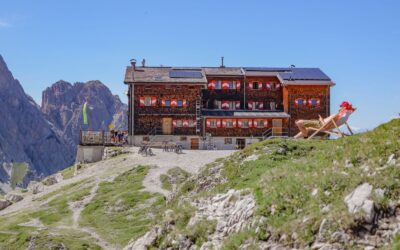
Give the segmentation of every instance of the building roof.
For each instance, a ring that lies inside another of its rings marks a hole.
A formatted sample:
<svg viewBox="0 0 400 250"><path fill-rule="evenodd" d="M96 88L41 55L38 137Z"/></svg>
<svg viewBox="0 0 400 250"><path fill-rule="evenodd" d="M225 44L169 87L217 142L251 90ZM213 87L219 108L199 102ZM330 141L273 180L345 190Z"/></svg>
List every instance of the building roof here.
<svg viewBox="0 0 400 250"><path fill-rule="evenodd" d="M289 118L290 116L288 113L279 111L257 111L239 110L241 111L235 110L210 110L208 109L204 110L203 108L202 113L203 116L214 117L224 117L245 118Z"/></svg>
<svg viewBox="0 0 400 250"><path fill-rule="evenodd" d="M242 76L244 75L241 67L205 67L204 70L207 76Z"/></svg>
<svg viewBox="0 0 400 250"><path fill-rule="evenodd" d="M207 82L207 76L225 77L262 76L275 76L285 85L335 85L332 81L323 71L318 68L306 68L288 67L284 68L272 67L192 67L136 67L134 71L132 66L128 66L126 71L124 83L199 83L203 84Z"/></svg>
<svg viewBox="0 0 400 250"><path fill-rule="evenodd" d="M125 83L195 83L193 84L199 83L203 84L207 82L203 68L189 68L161 67L136 67L135 71L131 66L127 68L125 76Z"/></svg>

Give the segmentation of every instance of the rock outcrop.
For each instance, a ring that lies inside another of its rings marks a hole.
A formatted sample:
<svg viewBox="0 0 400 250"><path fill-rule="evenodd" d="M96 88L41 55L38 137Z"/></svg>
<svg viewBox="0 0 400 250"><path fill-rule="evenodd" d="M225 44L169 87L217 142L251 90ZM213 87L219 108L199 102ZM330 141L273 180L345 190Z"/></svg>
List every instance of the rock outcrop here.
<svg viewBox="0 0 400 250"><path fill-rule="evenodd" d="M42 94L42 101L41 110L49 121L61 131L61 136L68 141L71 148L75 150L79 140L79 134L81 129L89 129L93 130L108 129L109 124L113 124L115 129L120 130L127 130L127 105L121 102L118 96L112 94L110 90L105 85L99 81L91 81L84 83L79 82L72 84L65 81L58 81L46 89ZM87 99L89 105L87 110L88 118L88 125L83 125L83 118L82 114L83 106Z"/></svg>
<svg viewBox="0 0 400 250"><path fill-rule="evenodd" d="M352 192L347 196L345 198L345 202L348 208L349 212L353 214L361 212L365 213L365 218L367 222L372 223L374 218L375 213L374 210L374 202L371 200L369 198L373 189L372 185L368 184L369 183L365 183L361 185L360 185Z"/></svg>
<svg viewBox="0 0 400 250"><path fill-rule="evenodd" d="M8 167L12 162L29 164L28 176L24 179L23 184L27 184L30 179L41 176L52 174L72 164L74 160L74 152L66 144L63 138L59 136L57 130L46 120L39 107L30 96L27 95L18 81L12 75L2 57L0 55L0 115L1 119L0 126L0 183L10 183L10 173Z"/></svg>

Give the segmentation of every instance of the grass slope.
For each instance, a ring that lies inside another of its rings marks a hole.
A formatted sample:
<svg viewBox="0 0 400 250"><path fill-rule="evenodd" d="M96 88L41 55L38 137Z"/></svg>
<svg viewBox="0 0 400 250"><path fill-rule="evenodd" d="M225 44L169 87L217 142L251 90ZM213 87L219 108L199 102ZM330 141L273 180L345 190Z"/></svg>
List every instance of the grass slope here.
<svg viewBox="0 0 400 250"><path fill-rule="evenodd" d="M165 207L165 201L162 195L158 194L154 194L141 190L143 189L142 182L145 176L148 172L149 168L144 166L140 166L119 176L113 182L105 182L101 183L96 195L90 204L83 210L80 224L89 227L94 228L96 232L113 245L120 247L126 246L130 239L139 237L149 230L159 219Z"/></svg>
<svg viewBox="0 0 400 250"><path fill-rule="evenodd" d="M343 198L361 183L368 182L375 188L380 188L385 190L384 198L372 197L377 203L384 207L390 200L397 201L400 197L400 168L386 165L388 157L392 154L400 155L400 120L398 119L380 126L371 132L335 140L268 140L254 144L226 159L223 163L222 175L228 180L224 183L218 185L210 191L200 192L196 196L210 196L216 193L225 192L232 188L237 189L249 188L255 196L258 207L257 214L267 218L263 229L257 234L252 230L231 236L225 243L225 249L235 249L247 239L252 238L262 239L266 237L265 233L267 229L272 231L270 236L277 237L283 234L290 236L296 234L303 247L310 246L323 218L327 218L329 227L332 232L340 228L351 228L355 223L355 217L348 214ZM196 183L187 183L182 186L184 195L193 190L201 190ZM200 175L206 176L212 174L208 172L210 168L206 168ZM254 160L247 161L244 159L255 155ZM322 207L329 207L328 211L323 212Z"/></svg>

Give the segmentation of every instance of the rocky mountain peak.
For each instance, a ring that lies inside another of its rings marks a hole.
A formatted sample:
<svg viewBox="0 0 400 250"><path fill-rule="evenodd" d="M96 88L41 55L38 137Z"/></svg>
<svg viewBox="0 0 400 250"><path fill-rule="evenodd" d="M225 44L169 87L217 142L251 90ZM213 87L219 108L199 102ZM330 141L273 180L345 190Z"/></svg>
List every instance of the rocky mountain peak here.
<svg viewBox="0 0 400 250"><path fill-rule="evenodd" d="M74 154L66 144L63 139L58 136L58 133L44 117L38 106L31 97L25 94L21 85L13 76L5 63L3 58L0 55L0 107L0 116L2 120L0 124L0 168L13 163L24 163L28 165L32 177L51 174L71 164L74 160ZM4 171L0 171L0 182L6 183L10 181L10 176Z"/></svg>

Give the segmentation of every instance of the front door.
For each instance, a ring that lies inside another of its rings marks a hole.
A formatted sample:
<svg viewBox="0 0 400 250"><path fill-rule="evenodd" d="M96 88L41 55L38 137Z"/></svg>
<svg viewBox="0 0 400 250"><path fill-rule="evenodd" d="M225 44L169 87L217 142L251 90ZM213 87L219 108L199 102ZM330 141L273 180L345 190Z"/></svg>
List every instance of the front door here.
<svg viewBox="0 0 400 250"><path fill-rule="evenodd" d="M172 118L163 118L162 121L162 130L163 134L168 135L172 134Z"/></svg>
<svg viewBox="0 0 400 250"><path fill-rule="evenodd" d="M236 139L236 147L237 149L241 149L245 148L245 139L243 138L240 138Z"/></svg>
<svg viewBox="0 0 400 250"><path fill-rule="evenodd" d="M191 138L191 149L199 149L199 139L197 138Z"/></svg>
<svg viewBox="0 0 400 250"><path fill-rule="evenodd" d="M275 136L281 136L282 134L282 119L273 119L272 122L272 135Z"/></svg>

